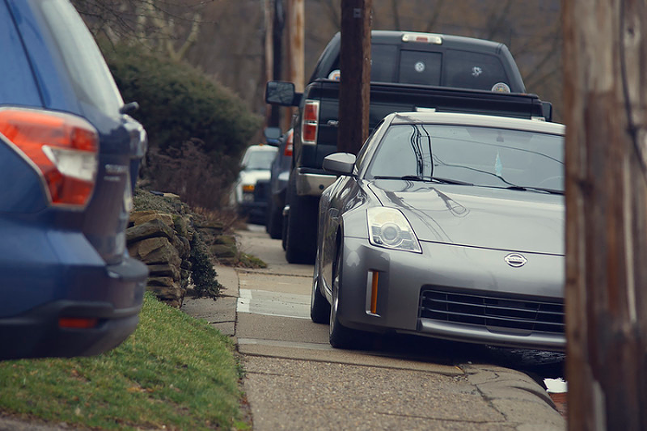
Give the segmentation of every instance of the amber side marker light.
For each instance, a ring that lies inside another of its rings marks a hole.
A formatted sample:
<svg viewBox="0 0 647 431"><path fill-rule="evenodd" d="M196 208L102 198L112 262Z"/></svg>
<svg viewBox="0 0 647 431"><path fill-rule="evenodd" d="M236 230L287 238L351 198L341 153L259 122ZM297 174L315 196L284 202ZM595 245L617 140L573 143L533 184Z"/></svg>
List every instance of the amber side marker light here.
<svg viewBox="0 0 647 431"><path fill-rule="evenodd" d="M377 314L377 301L378 291L379 271L371 271L370 273L372 277L371 286L371 314Z"/></svg>
<svg viewBox="0 0 647 431"><path fill-rule="evenodd" d="M97 326L99 321L97 318L59 318L59 328L80 329L86 329L93 328Z"/></svg>

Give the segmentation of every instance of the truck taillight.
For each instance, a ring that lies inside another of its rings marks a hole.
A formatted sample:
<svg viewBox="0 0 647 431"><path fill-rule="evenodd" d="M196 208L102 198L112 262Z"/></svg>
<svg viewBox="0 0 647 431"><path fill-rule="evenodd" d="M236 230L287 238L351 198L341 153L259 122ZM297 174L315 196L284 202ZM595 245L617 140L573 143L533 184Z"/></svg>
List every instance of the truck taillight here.
<svg viewBox="0 0 647 431"><path fill-rule="evenodd" d="M0 133L8 144L26 160L41 176L45 184L49 200L53 205L59 205L83 207L88 203L94 189L98 164L98 135L94 127L84 119L68 114L21 109L0 109Z"/></svg>
<svg viewBox="0 0 647 431"><path fill-rule="evenodd" d="M436 34L426 33L409 32L402 35L402 42L413 42L433 44L440 45L444 42L441 36Z"/></svg>
<svg viewBox="0 0 647 431"><path fill-rule="evenodd" d="M289 157L293 156L293 131L291 128L288 132L288 134L285 148L284 149L284 156Z"/></svg>
<svg viewBox="0 0 647 431"><path fill-rule="evenodd" d="M305 144L316 144L318 127L319 113L319 101L315 100L306 100L303 114L302 127L302 142Z"/></svg>

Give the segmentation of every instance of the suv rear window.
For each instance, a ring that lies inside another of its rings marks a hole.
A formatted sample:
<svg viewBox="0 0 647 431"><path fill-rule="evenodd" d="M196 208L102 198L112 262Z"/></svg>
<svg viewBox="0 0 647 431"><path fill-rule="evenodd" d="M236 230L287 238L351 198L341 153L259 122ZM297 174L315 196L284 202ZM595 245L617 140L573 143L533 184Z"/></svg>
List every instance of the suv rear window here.
<svg viewBox="0 0 647 431"><path fill-rule="evenodd" d="M97 46L91 34L70 3L66 1L54 0L45 0L31 3L42 11L42 17L49 28L55 44L62 57L70 77L75 92L79 100L98 109L108 115L114 116L123 104L120 94Z"/></svg>
<svg viewBox="0 0 647 431"><path fill-rule="evenodd" d="M19 36L5 2L0 2L0 56L3 60L0 63L0 76L2 79L0 82L0 104L18 104L32 106L40 106L41 102L39 93L34 81L30 66L28 62Z"/></svg>

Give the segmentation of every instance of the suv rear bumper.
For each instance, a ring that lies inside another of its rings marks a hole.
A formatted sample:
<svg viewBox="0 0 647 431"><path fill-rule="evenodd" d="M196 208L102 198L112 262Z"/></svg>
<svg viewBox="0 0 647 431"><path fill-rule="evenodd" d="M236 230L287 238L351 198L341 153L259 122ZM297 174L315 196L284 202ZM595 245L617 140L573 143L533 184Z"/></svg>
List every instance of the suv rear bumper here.
<svg viewBox="0 0 647 431"><path fill-rule="evenodd" d="M67 271L70 295L63 299L51 301L17 315L0 319L0 359L51 357L89 356L98 354L118 346L135 330L138 323L138 314L142 306L148 271L145 265L131 257L125 257L121 264L98 267L68 267ZM66 328L59 325L59 318L78 318L97 319L97 324L91 328Z"/></svg>
<svg viewBox="0 0 647 431"><path fill-rule="evenodd" d="M296 176L296 191L298 196L321 196L324 190L336 180L336 176L325 173L323 170L318 169L298 168Z"/></svg>

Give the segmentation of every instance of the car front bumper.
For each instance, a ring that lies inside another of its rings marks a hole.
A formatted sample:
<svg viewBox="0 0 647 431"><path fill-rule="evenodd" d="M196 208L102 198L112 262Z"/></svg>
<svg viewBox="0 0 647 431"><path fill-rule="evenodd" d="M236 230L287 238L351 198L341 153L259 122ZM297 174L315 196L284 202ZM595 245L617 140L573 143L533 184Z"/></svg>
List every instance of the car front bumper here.
<svg viewBox="0 0 647 431"><path fill-rule="evenodd" d="M512 268L503 261L508 251L472 248L425 242L421 242L422 254L389 250L370 245L366 239L345 237L344 242L344 258L338 317L340 322L347 327L376 332L394 332L421 335L452 340L500 346L560 351L565 350L565 338L563 330L563 256L527 254L528 264L521 268ZM377 276L376 307L372 313L373 279Z"/></svg>

